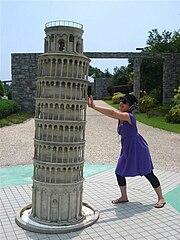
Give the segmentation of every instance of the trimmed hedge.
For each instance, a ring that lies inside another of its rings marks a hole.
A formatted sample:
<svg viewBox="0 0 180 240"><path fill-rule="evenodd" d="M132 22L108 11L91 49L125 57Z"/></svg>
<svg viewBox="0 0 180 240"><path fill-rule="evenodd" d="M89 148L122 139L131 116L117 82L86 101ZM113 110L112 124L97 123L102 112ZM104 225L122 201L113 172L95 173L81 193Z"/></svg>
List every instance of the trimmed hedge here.
<svg viewBox="0 0 180 240"><path fill-rule="evenodd" d="M14 113L18 112L19 108L18 103L17 105L16 101L12 100L0 99L0 119L1 119L10 115Z"/></svg>

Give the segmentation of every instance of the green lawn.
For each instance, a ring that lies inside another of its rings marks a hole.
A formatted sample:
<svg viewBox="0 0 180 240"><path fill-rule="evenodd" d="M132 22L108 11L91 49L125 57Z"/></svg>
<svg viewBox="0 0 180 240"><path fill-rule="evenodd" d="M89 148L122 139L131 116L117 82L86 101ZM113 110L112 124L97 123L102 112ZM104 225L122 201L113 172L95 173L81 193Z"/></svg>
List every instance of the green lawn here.
<svg viewBox="0 0 180 240"><path fill-rule="evenodd" d="M147 125L157 128L172 132L179 133L180 133L180 124L175 124L169 123L165 121L165 117L163 116L154 116L150 118L147 117L146 113L135 113L135 116L138 121ZM106 100L105 102L112 106L113 107L119 110L119 104L113 104L112 100Z"/></svg>
<svg viewBox="0 0 180 240"><path fill-rule="evenodd" d="M2 119L0 119L0 128L6 126L12 125L13 124L17 124L21 123L30 118L33 118L34 117L34 113L24 112L18 112L20 113L16 113Z"/></svg>
<svg viewBox="0 0 180 240"><path fill-rule="evenodd" d="M154 116L150 118L147 117L146 113L135 113L136 118L138 121L150 126L157 128L158 128L168 131L178 133L180 133L180 124L175 124L169 123L165 121L165 117L163 116Z"/></svg>

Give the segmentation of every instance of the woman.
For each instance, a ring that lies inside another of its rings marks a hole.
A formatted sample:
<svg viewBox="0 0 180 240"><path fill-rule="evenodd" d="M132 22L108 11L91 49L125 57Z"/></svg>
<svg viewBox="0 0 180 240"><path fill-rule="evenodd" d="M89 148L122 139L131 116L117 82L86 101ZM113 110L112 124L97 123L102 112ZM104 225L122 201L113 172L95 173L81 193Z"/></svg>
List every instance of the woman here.
<svg viewBox="0 0 180 240"><path fill-rule="evenodd" d="M153 166L147 142L143 138L138 132L136 125L136 120L134 116L131 112L136 108L137 104L137 100L134 95L127 94L121 99L120 104L120 111L115 110L95 105L94 101L92 96L88 97L88 106L101 113L107 116L118 120L118 126L117 130L119 135L121 135L121 141L122 147L118 162L115 171L117 179L121 194L120 198L111 201L114 204L116 204L128 202L127 190L126 185L126 177L133 177L138 175L146 177L149 181L157 194L158 200L154 207L158 208L162 208L166 203L163 197L161 187L158 178L154 175L153 170Z"/></svg>

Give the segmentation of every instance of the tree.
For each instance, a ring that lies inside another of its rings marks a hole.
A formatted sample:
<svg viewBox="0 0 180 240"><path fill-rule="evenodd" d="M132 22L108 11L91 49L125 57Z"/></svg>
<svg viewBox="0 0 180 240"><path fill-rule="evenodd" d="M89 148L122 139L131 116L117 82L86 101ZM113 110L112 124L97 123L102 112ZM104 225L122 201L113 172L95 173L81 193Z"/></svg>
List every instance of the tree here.
<svg viewBox="0 0 180 240"><path fill-rule="evenodd" d="M104 72L99 69L100 68L89 66L89 76L93 76L92 75L96 78L98 78L103 77L104 73Z"/></svg>
<svg viewBox="0 0 180 240"><path fill-rule="evenodd" d="M112 75L107 68L106 70L105 68L105 72L104 72L98 68L96 67L92 67L90 64L89 69L89 76L93 76L92 75L96 78L111 78L112 76Z"/></svg>
<svg viewBox="0 0 180 240"><path fill-rule="evenodd" d="M106 69L105 70L104 77L107 78L112 78L113 75L109 72L108 68Z"/></svg>
<svg viewBox="0 0 180 240"><path fill-rule="evenodd" d="M146 42L148 46L144 48L144 51L149 52L157 52L174 53L180 53L180 30L176 31L174 31L174 33L164 30L161 35L159 34L157 29L151 29L153 30L149 31L149 34L147 42Z"/></svg>
<svg viewBox="0 0 180 240"><path fill-rule="evenodd" d="M112 76L113 85L124 85L128 83L131 79L132 71L131 65L126 66L128 67L124 66L122 66L119 68L116 66L114 69L113 78Z"/></svg>
<svg viewBox="0 0 180 240"><path fill-rule="evenodd" d="M3 96L4 94L4 86L1 80L0 81L0 96Z"/></svg>
<svg viewBox="0 0 180 240"><path fill-rule="evenodd" d="M6 95L8 98L8 99L12 99L12 89L13 91L12 87L12 83L9 87L7 92Z"/></svg>

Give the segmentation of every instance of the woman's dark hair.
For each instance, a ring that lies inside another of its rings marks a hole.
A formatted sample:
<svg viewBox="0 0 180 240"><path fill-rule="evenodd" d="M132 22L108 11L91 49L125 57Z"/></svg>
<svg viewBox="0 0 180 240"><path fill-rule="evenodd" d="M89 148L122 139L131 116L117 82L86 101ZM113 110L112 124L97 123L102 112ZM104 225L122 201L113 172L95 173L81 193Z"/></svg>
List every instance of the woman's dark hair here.
<svg viewBox="0 0 180 240"><path fill-rule="evenodd" d="M138 102L137 98L133 95L131 94L127 94L120 100L123 102L129 103L130 108L129 109L130 112L137 108Z"/></svg>

